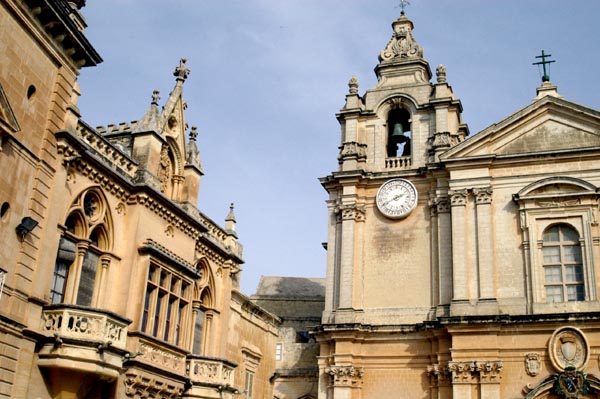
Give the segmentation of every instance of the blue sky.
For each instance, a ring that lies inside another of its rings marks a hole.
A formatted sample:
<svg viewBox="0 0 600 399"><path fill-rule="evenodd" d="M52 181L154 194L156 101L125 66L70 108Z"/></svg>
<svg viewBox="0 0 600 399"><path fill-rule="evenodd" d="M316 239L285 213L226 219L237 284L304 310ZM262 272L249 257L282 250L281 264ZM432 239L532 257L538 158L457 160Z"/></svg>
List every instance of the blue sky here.
<svg viewBox="0 0 600 399"><path fill-rule="evenodd" d="M181 57L186 57L191 73L183 89L188 106L187 123L198 126L198 142L205 174L202 179L198 207L207 215L222 225L231 201L235 203L239 238L245 249L241 291L252 295L261 275L325 277L325 252L320 243L326 240L326 194L317 179L336 170L340 128L334 115L343 106L349 78L355 74L360 82L360 93L374 86L377 57L392 35L391 24L401 13L396 0L91 0L82 11L89 25L86 34L105 61L97 67L84 69L80 78L82 94L79 104L84 119L94 126L140 119L149 105L153 89L160 89L163 103L174 84L173 70ZM543 49L552 55L551 79L565 99L600 110L599 80L600 50L596 20L600 12L600 2L592 0L551 1L547 0L413 0L406 13L415 25L414 35L433 71L440 62L447 66L449 83L464 106L463 118L473 135L530 103L540 82L540 73L532 64Z"/></svg>

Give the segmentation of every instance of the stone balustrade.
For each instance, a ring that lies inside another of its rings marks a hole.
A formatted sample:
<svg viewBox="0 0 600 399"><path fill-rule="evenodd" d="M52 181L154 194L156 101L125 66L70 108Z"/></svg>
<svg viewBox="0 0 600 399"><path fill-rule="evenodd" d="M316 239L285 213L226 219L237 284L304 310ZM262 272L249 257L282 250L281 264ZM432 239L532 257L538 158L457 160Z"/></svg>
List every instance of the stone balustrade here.
<svg viewBox="0 0 600 399"><path fill-rule="evenodd" d="M212 383L227 386L225 385L234 386L234 365L222 360L197 357L188 358L187 369L187 374L193 384Z"/></svg>
<svg viewBox="0 0 600 399"><path fill-rule="evenodd" d="M62 338L77 339L89 341L92 340L122 349L126 348L127 328L129 321L118 316L105 311L95 309L91 309L70 305L51 305L43 310L41 331L48 333L54 334Z"/></svg>
<svg viewBox="0 0 600 399"><path fill-rule="evenodd" d="M410 156L407 156L403 157L398 157L386 158L385 163L385 168L388 169L407 169L411 167L411 158Z"/></svg>

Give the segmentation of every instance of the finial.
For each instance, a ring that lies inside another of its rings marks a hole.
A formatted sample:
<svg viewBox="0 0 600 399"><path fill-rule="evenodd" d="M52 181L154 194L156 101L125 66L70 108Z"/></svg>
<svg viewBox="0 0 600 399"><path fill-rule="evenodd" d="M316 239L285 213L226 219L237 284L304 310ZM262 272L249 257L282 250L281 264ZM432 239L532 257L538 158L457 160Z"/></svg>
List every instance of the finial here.
<svg viewBox="0 0 600 399"><path fill-rule="evenodd" d="M187 60L185 58L181 58L179 66L177 67L176 68L174 72L174 76L176 76L176 80L181 81L185 81L191 71L185 65Z"/></svg>
<svg viewBox="0 0 600 399"><path fill-rule="evenodd" d="M189 132L189 137L190 141L196 141L196 140L198 133L197 128L196 126L192 126L190 133Z"/></svg>
<svg viewBox="0 0 600 399"><path fill-rule="evenodd" d="M151 104L156 105L158 105L158 102L160 98L159 93L160 93L158 89L155 89L153 92L152 96L152 100Z"/></svg>
<svg viewBox="0 0 600 399"><path fill-rule="evenodd" d="M539 56L535 56L535 58L540 58L543 60L539 62L532 63L532 65L542 65L543 69L542 83L543 82L549 82L550 80L549 74L547 72L546 68L546 64L548 64L556 62L557 61L551 60L546 61L546 57L551 57L551 54L545 54L543 49L542 51L541 49L541 55Z"/></svg>
<svg viewBox="0 0 600 399"><path fill-rule="evenodd" d="M446 78L446 74L447 70L445 65L441 64L439 64L436 69L437 82L440 83L445 83L447 82Z"/></svg>
<svg viewBox="0 0 600 399"><path fill-rule="evenodd" d="M410 5L410 1L408 0L400 0L401 14L401 15L405 15L405 10L406 6Z"/></svg>
<svg viewBox="0 0 600 399"><path fill-rule="evenodd" d="M352 94L358 94L359 82L356 76L352 76L349 82L348 81L349 93Z"/></svg>
<svg viewBox="0 0 600 399"><path fill-rule="evenodd" d="M229 212L225 219L225 230L228 235L231 235L237 238L236 229L236 220L234 212L234 205L235 204L231 203Z"/></svg>

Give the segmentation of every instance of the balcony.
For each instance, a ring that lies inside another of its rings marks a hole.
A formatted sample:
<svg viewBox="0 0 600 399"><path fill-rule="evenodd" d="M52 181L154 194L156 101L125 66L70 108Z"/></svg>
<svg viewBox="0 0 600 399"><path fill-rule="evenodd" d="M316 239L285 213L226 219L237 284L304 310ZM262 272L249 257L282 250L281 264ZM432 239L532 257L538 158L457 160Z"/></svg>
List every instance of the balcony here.
<svg viewBox="0 0 600 399"><path fill-rule="evenodd" d="M191 386L184 396L184 398L201 397L218 397L217 395L225 392L231 394L238 391L234 387L234 370L238 365L223 359L210 358L193 355L189 355L187 361L187 373Z"/></svg>
<svg viewBox="0 0 600 399"><path fill-rule="evenodd" d="M38 365L41 367L71 369L94 374L110 379L118 377L126 350L127 329L130 321L109 311L78 306L61 304L46 306L42 312L40 331L44 337L40 339L43 344L38 354Z"/></svg>

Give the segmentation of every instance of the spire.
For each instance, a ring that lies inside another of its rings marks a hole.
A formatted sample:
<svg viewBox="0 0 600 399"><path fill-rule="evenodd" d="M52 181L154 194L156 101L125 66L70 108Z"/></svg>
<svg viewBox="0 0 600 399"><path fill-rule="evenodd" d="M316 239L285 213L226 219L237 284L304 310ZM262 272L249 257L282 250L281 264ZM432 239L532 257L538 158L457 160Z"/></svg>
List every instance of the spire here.
<svg viewBox="0 0 600 399"><path fill-rule="evenodd" d="M196 140L198 133L196 126L192 126L191 130L189 134L189 140L186 146L186 165L190 165L194 166L199 169L200 173L202 174L204 173L202 167L200 159L200 154L197 145Z"/></svg>
<svg viewBox="0 0 600 399"><path fill-rule="evenodd" d="M234 203L231 203L229 212L225 219L225 231L230 235L237 237L236 231L235 230L236 224L236 220L234 212Z"/></svg>
<svg viewBox="0 0 600 399"><path fill-rule="evenodd" d="M153 131L160 133L160 127L161 117L160 112L158 108L158 100L160 99L159 92L156 88L153 92L152 97L151 105L144 115L135 128L134 132Z"/></svg>

